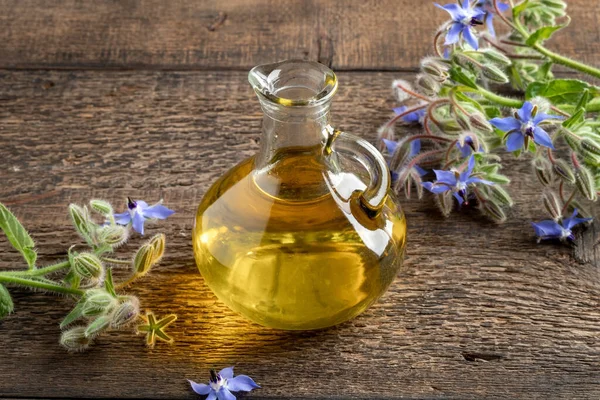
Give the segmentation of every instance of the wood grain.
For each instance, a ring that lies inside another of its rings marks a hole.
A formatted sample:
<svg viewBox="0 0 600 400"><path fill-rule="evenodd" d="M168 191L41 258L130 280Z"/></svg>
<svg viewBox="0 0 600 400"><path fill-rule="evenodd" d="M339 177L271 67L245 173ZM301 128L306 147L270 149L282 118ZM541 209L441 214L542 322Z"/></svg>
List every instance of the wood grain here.
<svg viewBox="0 0 600 400"><path fill-rule="evenodd" d="M288 333L261 328L242 319L221 305L203 283L194 266L190 236L195 208L209 184L234 164L258 150L261 113L242 72L187 72L5 71L0 73L0 201L10 205L38 241L41 260L48 262L62 259L65 249L78 241L66 217L66 204L98 197L118 202L128 195L153 201L162 198L178 213L149 231L166 230L169 252L155 274L134 289L145 305L161 315L174 310L180 317L171 330L177 341L173 346L159 345L153 350L144 349L142 338L122 333L103 336L89 353L68 355L58 346L59 322L73 303L68 299L14 290L17 312L0 323L0 398L145 398L150 399L195 398L185 379L207 380L207 369L235 365L237 372L252 375L263 387L248 398L358 398L467 399L472 398L587 399L600 397L600 273L596 263L575 261L570 247L536 244L527 221L544 216L538 208L538 187L530 177L527 160L507 160L507 173L513 180L512 190L517 204L507 223L499 228L467 210L444 221L429 202L403 201L410 228L406 271L400 275L382 300L359 318L335 328L314 332ZM342 128L373 140L377 127L389 117L389 87L391 80L408 74L340 72L341 88L334 105L334 122ZM22 262L3 239L0 243L0 268L14 268ZM139 238L122 251L134 249ZM596 257L593 249L583 254Z"/></svg>
<svg viewBox="0 0 600 400"><path fill-rule="evenodd" d="M161 69L248 69L258 64L289 58L319 60L339 70L399 70L414 69L422 57L432 53L432 40L435 30L447 17L444 11L436 9L430 1L397 0L341 1L296 0L290 1L267 0L203 1L173 0L82 1L76 0L0 0L0 23L3 28L0 37L0 68L59 68L80 69L84 68ZM549 46L565 54L598 66L600 62L600 1L568 0L569 12L574 21L569 28L556 34Z"/></svg>

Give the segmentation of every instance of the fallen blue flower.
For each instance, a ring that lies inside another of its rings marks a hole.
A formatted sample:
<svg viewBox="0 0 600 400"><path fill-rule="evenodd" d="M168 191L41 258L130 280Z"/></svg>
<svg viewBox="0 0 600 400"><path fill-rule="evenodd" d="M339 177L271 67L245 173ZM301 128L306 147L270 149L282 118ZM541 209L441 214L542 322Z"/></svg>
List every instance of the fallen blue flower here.
<svg viewBox="0 0 600 400"><path fill-rule="evenodd" d="M188 379L194 392L200 395L208 395L206 400L234 400L237 398L230 392L244 391L248 392L260 387L249 376L243 375L233 376L233 367L223 368L218 374L214 370L210 370L210 379L209 384L199 384Z"/></svg>
<svg viewBox="0 0 600 400"><path fill-rule="evenodd" d="M139 200L134 201L128 197L128 211L121 213L114 214L115 222L121 225L126 225L131 222L134 230L143 235L144 233L144 223L146 219L165 219L175 212L171 210L159 203L149 206L145 201Z"/></svg>
<svg viewBox="0 0 600 400"><path fill-rule="evenodd" d="M486 13L481 7L472 7L469 0L463 0L462 7L457 4L450 4L442 6L436 3L434 4L439 8L443 9L449 13L453 21L446 36L445 45L449 45L457 43L460 39L461 34L464 39L473 49L477 50L479 46L478 41L473 30L473 26L483 24L482 19Z"/></svg>
<svg viewBox="0 0 600 400"><path fill-rule="evenodd" d="M495 183L476 177L472 176L473 171L475 164L474 156L472 155L469 160L467 169L461 173L455 170L448 171L438 170L434 170L436 177L436 181L432 182L426 182L422 183L423 187L435 194L440 194L448 191L452 192L454 197L456 198L460 205L464 204L468 204L468 186L477 183L488 185L492 185Z"/></svg>
<svg viewBox="0 0 600 400"><path fill-rule="evenodd" d="M538 238L538 241L552 239L568 240L574 241L574 235L572 232L572 228L581 223L587 222L592 220L592 218L577 218L578 211L576 208L571 216L571 217L563 219L560 224L553 220L546 220L536 223L532 223L535 233Z"/></svg>
<svg viewBox="0 0 600 400"><path fill-rule="evenodd" d="M537 144L554 150L552 140L546 131L539 126L540 123L550 119L562 119L558 116L549 115L539 111L531 102L526 101L513 117L501 118L494 118L489 122L497 128L508 133L504 136L507 137L506 146L509 153L523 148L527 138L531 138Z"/></svg>

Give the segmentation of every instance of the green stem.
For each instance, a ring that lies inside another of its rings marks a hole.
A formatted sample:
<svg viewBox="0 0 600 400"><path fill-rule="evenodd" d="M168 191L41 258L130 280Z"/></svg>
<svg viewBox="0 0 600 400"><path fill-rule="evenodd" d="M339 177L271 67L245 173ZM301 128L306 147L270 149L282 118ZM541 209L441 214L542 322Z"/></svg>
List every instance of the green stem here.
<svg viewBox="0 0 600 400"><path fill-rule="evenodd" d="M596 68L572 59L561 55L554 52L550 50L539 44L534 44L532 48L549 58L556 63L573 69L590 75L597 78L600 78L600 69Z"/></svg>
<svg viewBox="0 0 600 400"><path fill-rule="evenodd" d="M46 283L28 279L22 278L16 276L0 275L0 282L3 282L33 288L37 288L55 292L65 294L79 295L80 296L84 294L84 291L77 289Z"/></svg>
<svg viewBox="0 0 600 400"><path fill-rule="evenodd" d="M106 257L102 257L101 260L108 263L115 264L120 264L127 265L131 264L131 260L127 260L115 259Z"/></svg>
<svg viewBox="0 0 600 400"><path fill-rule="evenodd" d="M70 261L65 261L60 263L54 264L46 267L33 270L21 271L6 271L0 272L0 277L1 275L12 276L25 276L29 277L34 276L41 276L46 275L50 273L58 271L65 268L70 267Z"/></svg>
<svg viewBox="0 0 600 400"><path fill-rule="evenodd" d="M514 99L502 96L489 91L483 88L478 86L478 91L482 96L491 101L502 106L516 108L520 108L524 105L522 100Z"/></svg>

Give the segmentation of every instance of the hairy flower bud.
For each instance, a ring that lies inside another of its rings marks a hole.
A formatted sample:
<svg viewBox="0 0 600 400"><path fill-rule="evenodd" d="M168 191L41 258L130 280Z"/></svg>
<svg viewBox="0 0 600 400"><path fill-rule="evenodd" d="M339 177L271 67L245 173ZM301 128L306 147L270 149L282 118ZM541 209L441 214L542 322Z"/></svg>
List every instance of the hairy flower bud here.
<svg viewBox="0 0 600 400"><path fill-rule="evenodd" d="M505 83L509 82L509 79L505 72L504 73L501 69L494 65L487 64L483 66L482 71L483 75L489 79L495 82L501 83Z"/></svg>
<svg viewBox="0 0 600 400"><path fill-rule="evenodd" d="M511 65L512 61L508 57L496 50L489 48L482 51L481 52L486 59L502 67L506 67Z"/></svg>
<svg viewBox="0 0 600 400"><path fill-rule="evenodd" d="M392 82L392 91L394 96L398 102L402 103L412 97L404 90L401 89L404 88L413 92L412 87L408 81L398 79Z"/></svg>
<svg viewBox="0 0 600 400"><path fill-rule="evenodd" d="M493 133L493 127L482 113L478 112L473 112L469 117L469 121L472 127L482 132L487 133Z"/></svg>
<svg viewBox="0 0 600 400"><path fill-rule="evenodd" d="M82 299L82 316L93 316L109 312L113 309L117 302L117 301L111 294L107 292L103 289L91 289L87 291Z"/></svg>
<svg viewBox="0 0 600 400"><path fill-rule="evenodd" d="M553 165L553 169L554 173L558 176L564 181L571 184L575 183L575 174L572 167L564 160L558 158Z"/></svg>
<svg viewBox="0 0 600 400"><path fill-rule="evenodd" d="M71 217L73 224L77 231L86 241L91 242L91 238L93 231L93 222L92 222L88 212L87 207L81 207L75 204L69 204L69 213Z"/></svg>
<svg viewBox="0 0 600 400"><path fill-rule="evenodd" d="M504 206L513 207L514 202L509 193L503 188L499 185L490 185L492 186L487 186L487 188L490 198Z"/></svg>
<svg viewBox="0 0 600 400"><path fill-rule="evenodd" d="M534 171L538 179L543 186L548 186L552 183L553 179L552 165L547 159L543 158L537 158L533 160L533 165Z"/></svg>
<svg viewBox="0 0 600 400"><path fill-rule="evenodd" d="M420 90L425 94L432 97L437 94L440 89L439 83L428 75L422 74L417 75L417 79L416 83Z"/></svg>
<svg viewBox="0 0 600 400"><path fill-rule="evenodd" d="M11 296L7 289L2 285L0 285L0 321L6 316L13 312L14 306Z"/></svg>
<svg viewBox="0 0 600 400"><path fill-rule="evenodd" d="M600 143L590 138L583 138L580 143L582 149L585 151L597 156L600 156Z"/></svg>
<svg viewBox="0 0 600 400"><path fill-rule="evenodd" d="M458 124L462 129L466 131L470 131L471 129L469 118L464 114L460 112L456 112L456 120Z"/></svg>
<svg viewBox="0 0 600 400"><path fill-rule="evenodd" d="M92 343L92 339L85 336L86 327L75 327L63 332L60 339L60 344L64 347L70 352L76 352L85 350Z"/></svg>
<svg viewBox="0 0 600 400"><path fill-rule="evenodd" d="M115 328L119 328L127 325L135 321L138 317L140 312L139 307L139 302L137 298L130 296L126 301L122 302L112 315L111 327Z"/></svg>
<svg viewBox="0 0 600 400"><path fill-rule="evenodd" d="M502 223L506 221L507 217L505 212L503 208L494 201L488 199L487 201L480 205L480 211L486 216L492 220L497 223Z"/></svg>
<svg viewBox="0 0 600 400"><path fill-rule="evenodd" d="M103 272L104 267L101 261L95 254L91 253L80 253L72 257L70 261L73 271L79 276L86 279L97 278L101 276Z"/></svg>
<svg viewBox="0 0 600 400"><path fill-rule="evenodd" d="M113 209L111 205L111 204L106 201L102 200L95 199L90 201L90 205L93 210L104 216L112 215L113 213Z"/></svg>
<svg viewBox="0 0 600 400"><path fill-rule="evenodd" d="M117 247L123 244L128 239L130 230L126 227L119 225L108 225L98 229L96 233L97 238L99 243L110 245L112 247Z"/></svg>
<svg viewBox="0 0 600 400"><path fill-rule="evenodd" d="M134 258L133 263L133 269L134 275L141 276L145 275L151 268L153 264L153 258L154 248L151 244L146 243L139 248Z"/></svg>
<svg viewBox="0 0 600 400"><path fill-rule="evenodd" d="M93 338L97 336L104 331L110 326L111 321L111 317L106 315L101 315L92 321L86 328L84 333L85 337L89 338Z"/></svg>
<svg viewBox="0 0 600 400"><path fill-rule="evenodd" d="M581 150L580 139L576 136L569 130L563 127L561 127L559 131L561 133L567 144L573 151L578 152Z"/></svg>
<svg viewBox="0 0 600 400"><path fill-rule="evenodd" d="M446 192L442 193L435 196L435 200L437 205L441 212L444 217L448 217L452 211L454 206L453 197L450 190Z"/></svg>
<svg viewBox="0 0 600 400"><path fill-rule="evenodd" d="M544 206L551 218L557 221L562 217L562 209L563 207L558 195L554 191L550 190L545 190L542 196L542 201Z"/></svg>
<svg viewBox="0 0 600 400"><path fill-rule="evenodd" d="M162 258L164 254L166 242L166 236L163 234L157 234L151 238L148 243L152 246L154 250L153 255L153 259L152 263L155 264L159 262Z"/></svg>
<svg viewBox="0 0 600 400"><path fill-rule="evenodd" d="M462 132L463 128L459 125L457 121L453 120L443 120L436 124L436 126L445 133L450 135L454 134L458 134Z"/></svg>
<svg viewBox="0 0 600 400"><path fill-rule="evenodd" d="M582 195L589 200L595 201L597 197L597 194L594 179L590 171L585 166L580 166L577 170L575 174L575 182L576 186Z"/></svg>
<svg viewBox="0 0 600 400"><path fill-rule="evenodd" d="M435 58L429 57L421 60L421 70L428 75L433 79L440 83L445 82L448 77L448 67L442 62Z"/></svg>
<svg viewBox="0 0 600 400"><path fill-rule="evenodd" d="M475 63L473 59L459 51L455 51L452 55L452 60L453 62L461 67L469 69L473 68L478 70L480 69L480 65Z"/></svg>

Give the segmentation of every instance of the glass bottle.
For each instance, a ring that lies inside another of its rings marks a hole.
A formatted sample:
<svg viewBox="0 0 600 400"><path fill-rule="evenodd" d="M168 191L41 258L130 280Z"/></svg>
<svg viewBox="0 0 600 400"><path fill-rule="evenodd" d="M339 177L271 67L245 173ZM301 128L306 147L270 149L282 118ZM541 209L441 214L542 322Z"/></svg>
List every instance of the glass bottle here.
<svg viewBox="0 0 600 400"><path fill-rule="evenodd" d="M324 328L349 320L362 312L383 294L403 265L406 231L404 214L390 188L390 175L382 155L365 140L336 130L329 125L331 101L338 84L334 72L319 63L293 60L255 67L249 74L249 80L259 99L264 115L260 149L256 155L243 161L218 179L207 192L198 208L193 234L194 253L197 265L206 283L222 302L254 322L273 328L296 330Z"/></svg>

